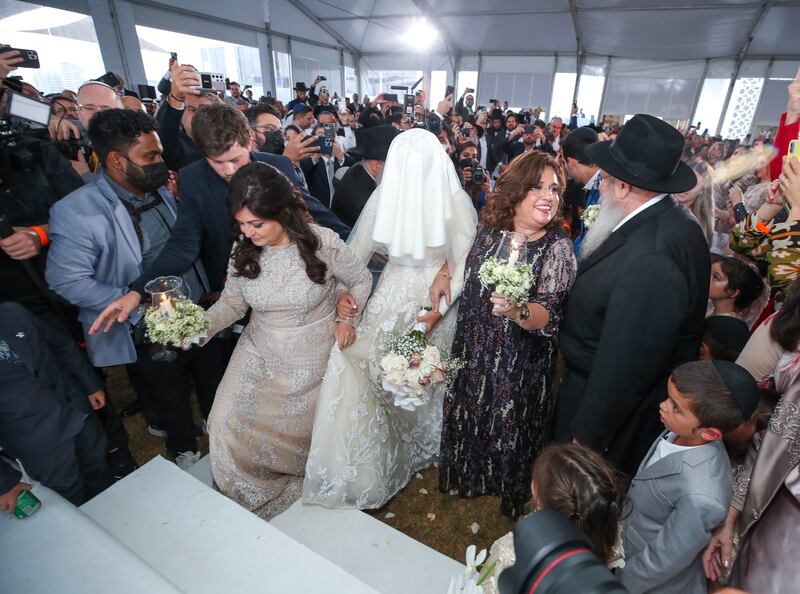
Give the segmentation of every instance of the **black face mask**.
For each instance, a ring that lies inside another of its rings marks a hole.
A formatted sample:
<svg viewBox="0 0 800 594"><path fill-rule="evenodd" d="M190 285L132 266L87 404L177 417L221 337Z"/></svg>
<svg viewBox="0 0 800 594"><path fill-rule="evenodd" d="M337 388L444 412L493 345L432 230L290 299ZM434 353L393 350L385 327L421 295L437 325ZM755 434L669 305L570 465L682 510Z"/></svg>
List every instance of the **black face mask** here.
<svg viewBox="0 0 800 594"><path fill-rule="evenodd" d="M123 156L126 160L127 164L125 171L126 176L131 184L145 193L153 192L166 183L169 178L169 171L166 163L162 161L142 166L137 164Z"/></svg>
<svg viewBox="0 0 800 594"><path fill-rule="evenodd" d="M265 142L261 146L260 150L262 152L279 155L283 154L285 147L285 143L283 135L280 131L272 131L264 134L265 138Z"/></svg>

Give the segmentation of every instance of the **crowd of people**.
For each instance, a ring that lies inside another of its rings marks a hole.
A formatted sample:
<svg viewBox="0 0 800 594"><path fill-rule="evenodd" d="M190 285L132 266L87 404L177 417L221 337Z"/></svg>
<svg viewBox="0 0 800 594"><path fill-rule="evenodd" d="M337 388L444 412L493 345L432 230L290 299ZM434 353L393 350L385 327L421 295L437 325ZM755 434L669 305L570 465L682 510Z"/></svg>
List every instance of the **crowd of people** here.
<svg viewBox="0 0 800 594"><path fill-rule="evenodd" d="M295 85L296 98L284 105L269 95L256 101L234 81L226 92L203 89L197 70L172 58L156 103L98 79L48 97L11 73L20 57L9 51L0 56L3 114L12 92L50 104L49 125L41 128L5 115L7 131L31 156L0 163L0 511L13 511L26 474L79 505L136 468L119 415L141 414L180 468L199 461L198 433L207 432L216 489L268 521L297 500L333 508L379 509L420 470L438 462L440 491L463 498L496 495L503 514L516 519L533 508L563 511L630 592L702 592L724 582L754 593L793 591L792 553L800 539L800 438L797 405L800 382L800 159L786 154L800 132L800 74L788 87L788 104L774 140L730 141L676 128L645 113L612 130L579 125L578 109L545 123L541 107L516 113L498 104L477 107L472 91L428 105L426 94L333 97L321 79ZM464 363L449 381L429 385L427 400L412 409L396 406L383 384L381 362L389 337L407 332L423 324L428 342ZM200 347L179 349L165 362L143 329L149 280L179 276L186 296L204 308L209 330ZM480 269L511 232L524 235L523 263L535 280L522 303L485 286ZM107 370L124 365L137 400L117 412L104 392ZM513 537L506 535L491 548L498 565L485 591L497 591L496 575L513 562ZM198 428L189 405L194 391L204 421Z"/></svg>

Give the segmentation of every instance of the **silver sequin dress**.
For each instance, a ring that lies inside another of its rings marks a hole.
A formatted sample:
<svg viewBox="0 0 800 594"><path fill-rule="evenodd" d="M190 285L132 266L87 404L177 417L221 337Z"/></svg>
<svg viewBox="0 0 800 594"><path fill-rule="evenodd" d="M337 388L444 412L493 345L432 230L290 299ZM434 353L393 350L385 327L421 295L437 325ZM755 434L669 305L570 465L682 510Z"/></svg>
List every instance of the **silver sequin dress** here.
<svg viewBox="0 0 800 594"><path fill-rule="evenodd" d="M281 512L300 496L319 390L334 340L336 282L348 288L360 306L366 302L371 288L372 276L333 231L312 225L322 242L318 255L327 265L325 285L310 281L296 245L265 247L260 259L261 273L256 279L237 278L229 268L227 283L219 301L208 311L210 336L244 317L248 307L252 308L250 321L241 336L217 392L208 421L212 474L219 489L234 501L268 519Z"/></svg>

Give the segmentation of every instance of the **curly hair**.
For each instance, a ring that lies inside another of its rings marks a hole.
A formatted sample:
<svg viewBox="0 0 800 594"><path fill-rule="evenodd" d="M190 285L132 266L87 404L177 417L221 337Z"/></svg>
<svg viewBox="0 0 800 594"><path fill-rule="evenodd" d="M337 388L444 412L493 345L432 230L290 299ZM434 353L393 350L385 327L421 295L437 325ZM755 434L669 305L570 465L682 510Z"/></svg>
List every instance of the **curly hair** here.
<svg viewBox="0 0 800 594"><path fill-rule="evenodd" d="M285 175L270 165L260 162L252 162L240 168L231 180L227 199L233 216L245 207L258 217L278 222L297 246L300 255L305 264L307 275L312 282L323 285L326 280L327 265L316 255L322 241L309 225L312 220L300 194ZM238 240L232 254L234 275L251 279L257 278L262 270L259 261L263 248L254 244L249 238L245 237L236 229L234 233Z"/></svg>
<svg viewBox="0 0 800 594"><path fill-rule="evenodd" d="M514 159L500 177L492 194L492 199L481 213L481 219L484 224L496 230L513 230L513 221L516 207L527 195L530 190L538 185L541 180L545 168L550 167L556 172L560 196L566 185L563 167L555 158L543 152L534 150L523 154ZM562 201L560 199L558 211L545 229L549 230L560 226Z"/></svg>
<svg viewBox="0 0 800 594"><path fill-rule="evenodd" d="M547 446L537 457L533 470L533 480L535 503L539 508L554 509L562 513L590 539L594 553L607 565L612 559L613 549L616 544L624 501L624 494L618 477L600 455L585 447L573 444Z"/></svg>
<svg viewBox="0 0 800 594"><path fill-rule="evenodd" d="M141 135L156 131L157 125L154 119L144 112L115 108L105 110L95 114L89 125L88 135L101 163L105 165L108 154L112 151L125 154L138 142Z"/></svg>

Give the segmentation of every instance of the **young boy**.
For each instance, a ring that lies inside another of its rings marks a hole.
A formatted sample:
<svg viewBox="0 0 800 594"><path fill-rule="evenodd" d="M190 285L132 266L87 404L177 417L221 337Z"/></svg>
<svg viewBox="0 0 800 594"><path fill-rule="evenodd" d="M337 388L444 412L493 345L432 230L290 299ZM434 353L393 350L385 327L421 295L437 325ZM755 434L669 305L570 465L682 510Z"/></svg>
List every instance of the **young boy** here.
<svg viewBox="0 0 800 594"><path fill-rule="evenodd" d="M750 337L749 329L743 320L727 315L713 315L706 318L701 343L700 360L723 360L731 362L735 362Z"/></svg>
<svg viewBox="0 0 800 594"><path fill-rule="evenodd" d="M745 369L727 361L695 361L676 368L668 381L668 398L660 404L661 419L667 429L655 442L641 464L628 492L632 511L623 521L623 539L626 561L619 578L632 594L647 592L692 594L706 591L706 580L699 554L708 544L713 530L725 520L731 496L732 480L729 460L721 440L723 434L735 428L751 416L759 400L759 392L755 381Z"/></svg>

